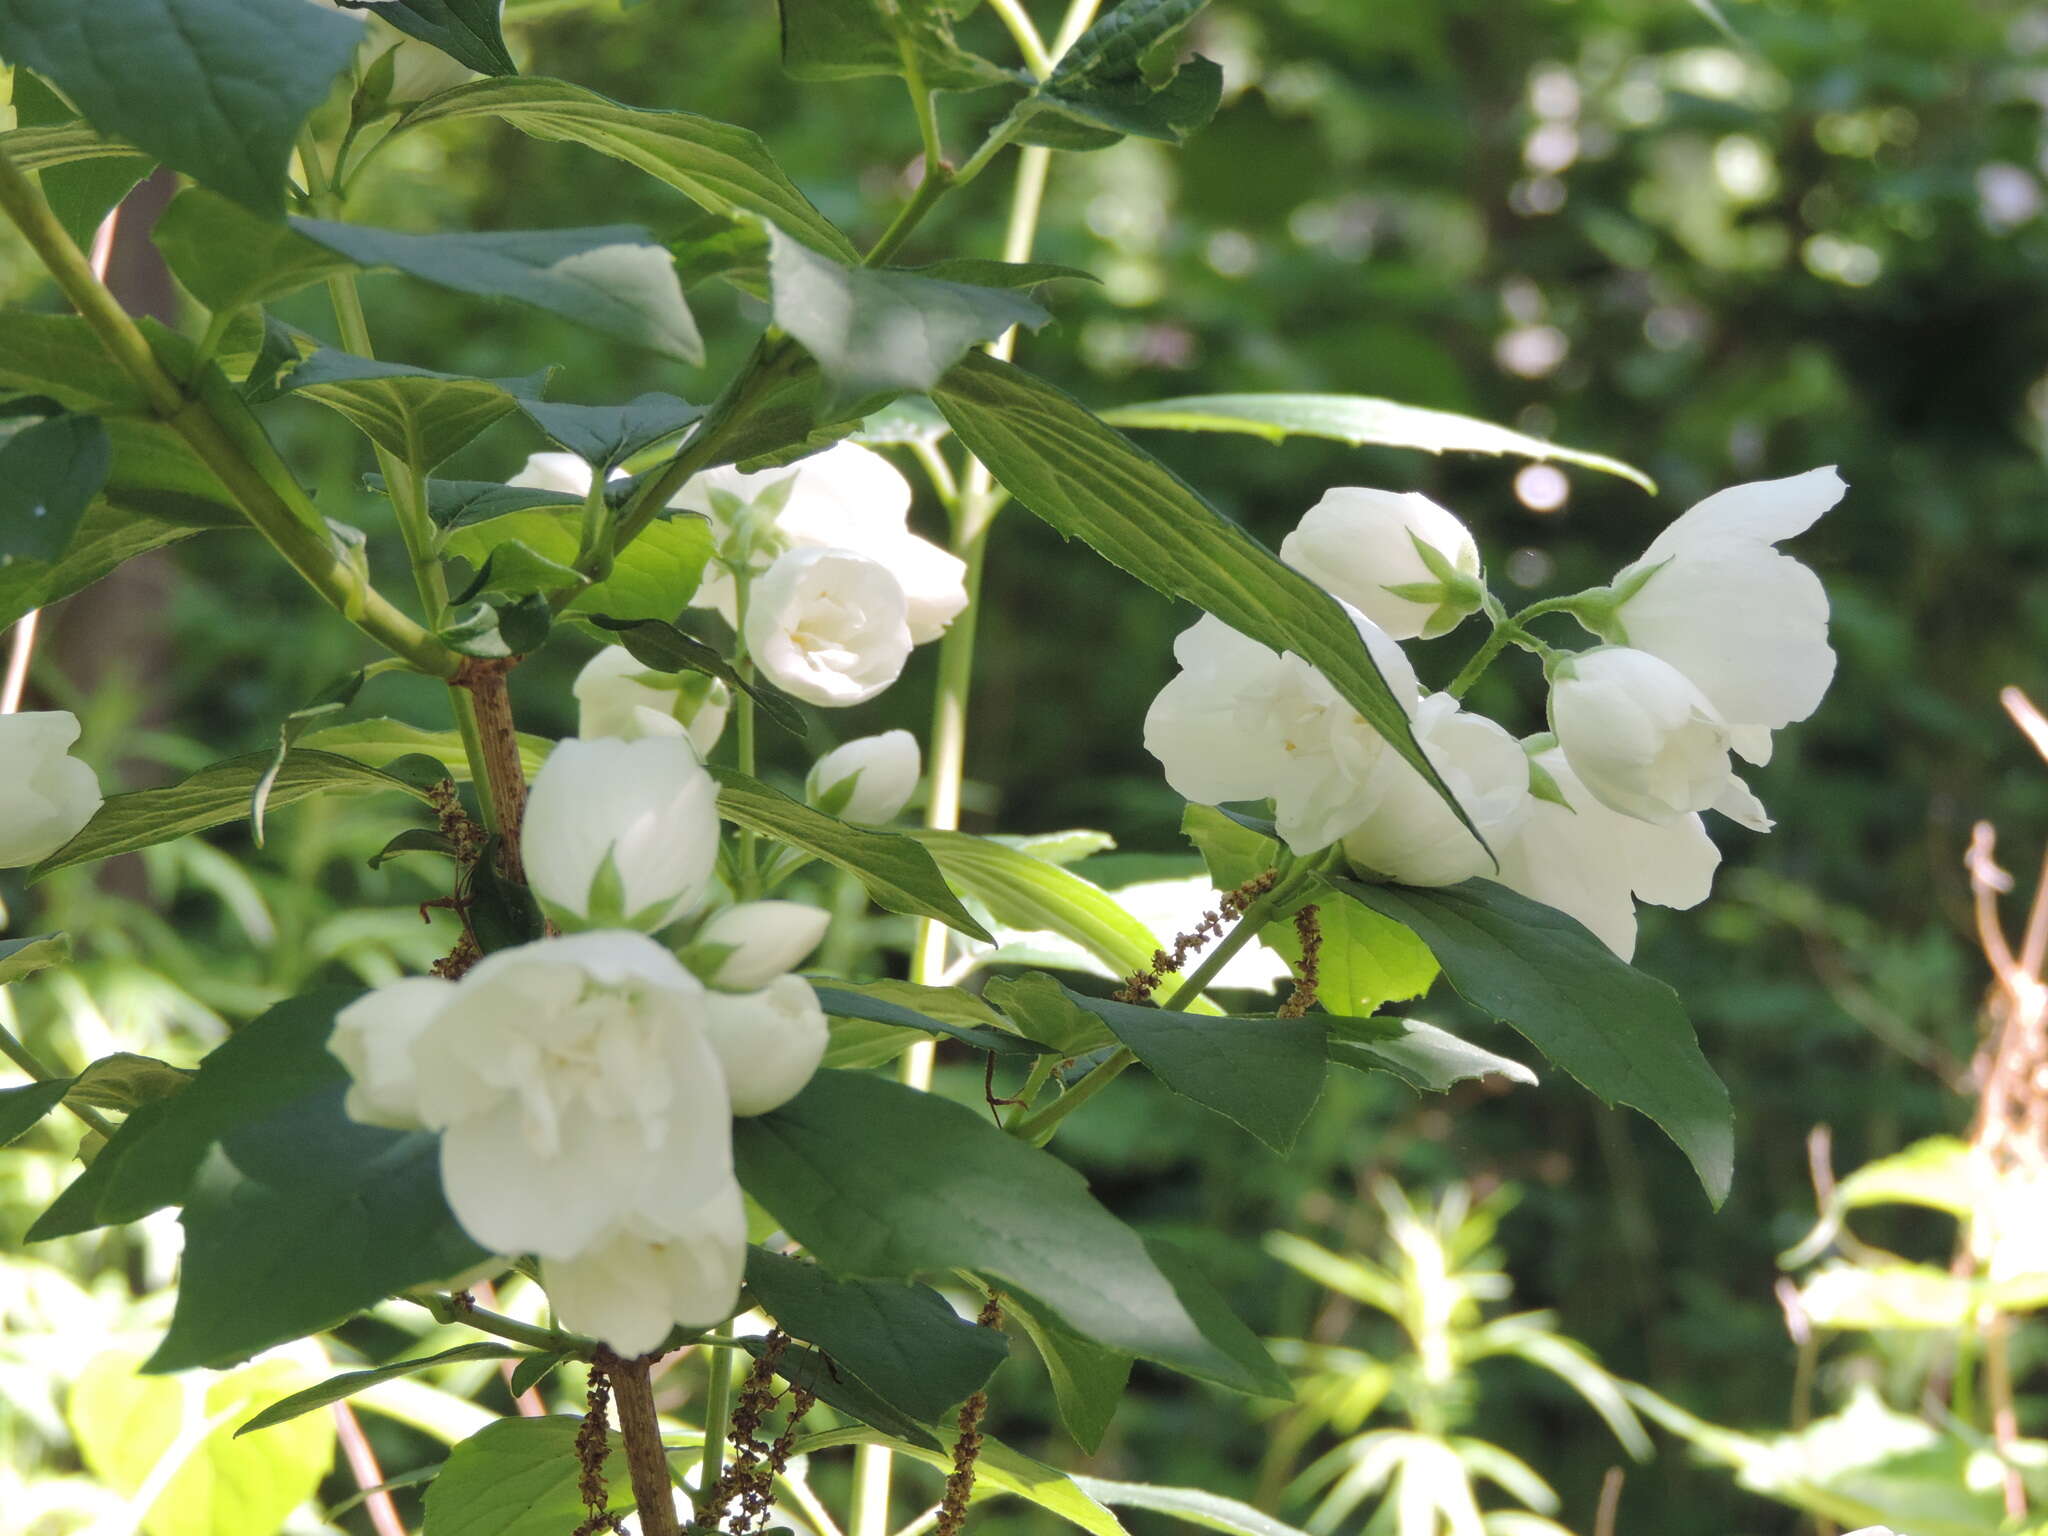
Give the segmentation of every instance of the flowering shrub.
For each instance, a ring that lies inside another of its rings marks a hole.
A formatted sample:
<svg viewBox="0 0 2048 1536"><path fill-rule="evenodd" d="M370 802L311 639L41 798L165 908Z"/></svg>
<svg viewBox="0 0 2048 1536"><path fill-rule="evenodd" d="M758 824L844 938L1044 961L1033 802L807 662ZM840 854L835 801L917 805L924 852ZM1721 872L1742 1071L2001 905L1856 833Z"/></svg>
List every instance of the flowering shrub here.
<svg viewBox="0 0 2048 1536"><path fill-rule="evenodd" d="M477 1488L579 1459L586 1533L611 1521L599 1465L614 1404L643 1532L679 1528L649 1368L684 1347L713 1360L694 1519L747 1530L817 1400L845 1421L871 1487L891 1452L952 1447L941 1532L957 1531L985 1454L982 1391L1014 1325L1053 1363L1066 1427L1092 1449L1137 1358L1250 1394L1285 1395L1285 1376L1185 1258L1116 1220L1046 1145L1134 1064L1284 1154L1335 1069L1394 1072L1424 1090L1520 1065L1381 1007L1417 997L1437 975L1602 1098L1639 1108L1673 1137L1718 1205L1732 1178L1729 1104L1671 990L1629 968L1637 902L1697 904L1719 860L1699 813L1770 825L1731 765L1816 708L1831 673L1825 594L1775 543L1805 528L1842 493L1831 471L1725 491L1678 519L1610 586L1507 613L1487 585L1480 544L1450 512L1419 496L1334 487L1272 555L1111 422L1009 361L1018 333L1050 318L1037 295L1085 274L1029 260L1036 206L1055 157L1138 135L1177 144L1216 110L1220 72L1176 41L1200 0L1076 0L1051 43L1006 5L1021 70L964 51L940 0L782 0L785 63L802 78L900 75L924 145L923 180L865 253L802 196L751 131L517 72L489 2L378 0L376 21L294 0L101 0L92 17L161 56L149 79L114 83L68 9L0 0L0 55L64 92L81 119L0 135L0 204L76 313L0 313L6 483L38 516L0 529L0 559L24 568L0 623L91 583L126 556L215 527L253 527L377 656L281 725L279 748L102 802L62 714L0 719L0 854L37 875L160 844L321 793L377 793L420 806L380 855L442 858L459 933L428 976L288 998L187 1067L132 1077L105 1123L104 1062L66 1073L7 1043L33 1082L0 1093L9 1137L68 1104L105 1139L29 1236L66 1236L178 1208L186 1242L175 1313L147 1369L227 1368L401 1297L504 1342L517 1385L572 1359L592 1368L588 1423L573 1437L496 1425L458 1447L428 1500L430 1531ZM1048 856L957 829L976 606L990 526L1011 499L1163 593L1203 609L1143 725L1213 877L1163 932ZM546 311L694 370L704 354L681 274L766 293L770 322L739 369L692 392L587 404L547 400L545 378L490 380L377 361L355 279L369 268ZM731 226L680 251L636 227L411 234L347 222L349 197L390 139L470 117L625 159ZM182 333L121 312L35 180L38 172L96 157L187 175L155 238L196 309ZM1463 420L1348 396L1168 400L1114 414L1132 428L1286 433L1620 465ZM262 420L281 394L326 406L362 432L416 589L402 604L371 583L364 535L316 509ZM756 733L873 700L925 643L940 647L933 734L864 736L817 757L799 799L759 777ZM806 884L823 864L920 926L908 980L798 974L831 923ZM1014 153L1019 196L1003 258L899 264L932 208ZM328 719L399 669L446 683L450 725L393 754ZM542 647L598 645L574 682L578 737L547 743L517 731L506 676ZM1513 648L1542 659L1552 730L1521 741L1460 701ZM559 447L480 483L435 474L491 424L517 415ZM1008 1487L1102 1531L1111 1496L997 1451ZM1002 91L1004 108L966 159L945 156L932 94ZM1040 971L979 978L1035 932L1121 982L1113 993ZM493 1313L467 1286L517 1271L537 1277L553 1309L547 1326ZM1491 633L1437 692L1402 645L1439 641L1479 614ZM987 1109L927 1093L938 1046L985 1059ZM1212 993L1257 942L1283 996L1227 1013ZM336 347L283 324L265 306L315 284L331 297ZM914 490L896 461L916 465L951 526L946 549L909 530ZM0 984L64 960L61 938L0 945ZM1603 644L1570 653L1533 626L1567 612ZM347 1377L272 1407L264 1425L355 1391ZM776 1376L793 1390L780 1439L757 1437ZM891 829L925 780L923 826ZM762 1339L724 1330L752 1311L773 1323ZM735 1408L734 1352L756 1356Z"/></svg>

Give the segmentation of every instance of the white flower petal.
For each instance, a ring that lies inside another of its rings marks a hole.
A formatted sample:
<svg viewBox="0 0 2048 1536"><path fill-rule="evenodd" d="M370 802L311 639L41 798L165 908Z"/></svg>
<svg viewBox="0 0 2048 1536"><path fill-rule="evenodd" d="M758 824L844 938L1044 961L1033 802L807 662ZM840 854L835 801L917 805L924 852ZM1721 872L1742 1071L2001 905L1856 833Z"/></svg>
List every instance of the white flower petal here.
<svg viewBox="0 0 2048 1536"><path fill-rule="evenodd" d="M829 1042L828 1022L809 984L799 977L785 974L761 991L741 995L713 994L708 1001L708 1035L722 1063L735 1116L764 1114L796 1096L815 1073Z"/></svg>
<svg viewBox="0 0 2048 1536"><path fill-rule="evenodd" d="M0 791L0 868L33 865L64 846L93 818L103 803L98 778L89 765L67 754L82 732L77 716L67 711L33 711L0 716Z"/></svg>

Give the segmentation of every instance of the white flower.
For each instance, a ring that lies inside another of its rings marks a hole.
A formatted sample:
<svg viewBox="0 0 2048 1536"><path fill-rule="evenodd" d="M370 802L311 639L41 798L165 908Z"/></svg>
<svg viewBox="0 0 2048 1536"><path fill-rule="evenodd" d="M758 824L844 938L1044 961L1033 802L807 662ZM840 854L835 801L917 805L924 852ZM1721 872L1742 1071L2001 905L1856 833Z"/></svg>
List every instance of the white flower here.
<svg viewBox="0 0 2048 1536"><path fill-rule="evenodd" d="M910 484L885 457L859 445L843 441L792 466L749 473L722 467L691 478L670 505L710 516L722 550L737 537L744 544L746 531L736 526L730 511L760 504L771 511L770 555L786 548L837 548L864 555L888 569L905 592L907 621L915 644L936 640L967 605L964 561L908 530L907 517L913 499ZM731 622L736 622L733 578L728 570L713 568L705 577L691 605L716 608Z"/></svg>
<svg viewBox="0 0 2048 1536"><path fill-rule="evenodd" d="M650 737L640 740L564 740L555 747L533 783L521 824L525 873L536 895L559 914L605 925L659 928L695 904L712 873L719 840L715 785L686 738Z"/></svg>
<svg viewBox="0 0 2048 1536"><path fill-rule="evenodd" d="M711 985L730 991L755 991L799 965L821 941L832 917L828 911L805 904L777 899L740 903L718 912L699 930L692 947L721 952L713 961L715 968L706 979Z"/></svg>
<svg viewBox="0 0 2048 1536"><path fill-rule="evenodd" d="M1281 543L1280 558L1347 603L1363 612L1395 639L1432 638L1448 632L1481 605L1480 555L1472 535L1454 515L1424 495L1340 486L1328 491Z"/></svg>
<svg viewBox="0 0 2048 1536"><path fill-rule="evenodd" d="M1421 886L1446 885L1494 873L1494 861L1423 776L1404 760L1389 752L1380 770L1385 782L1374 810L1344 837L1345 853L1356 863L1397 882ZM1529 805L1529 766L1520 743L1490 719L1464 712L1452 696L1440 692L1424 700L1412 719L1418 744L1496 854Z"/></svg>
<svg viewBox="0 0 2048 1536"><path fill-rule="evenodd" d="M349 1117L361 1123L397 1129L418 1128L421 1124L413 1044L453 994L456 984L436 977L412 977L378 987L337 1013L327 1049L344 1064L353 1079L343 1106Z"/></svg>
<svg viewBox="0 0 2048 1536"><path fill-rule="evenodd" d="M523 468L505 484L511 487L544 490L558 493L581 502L588 496L593 480L592 466L578 455L566 452L546 451L530 454ZM627 478L623 469L614 469L607 478L614 481Z"/></svg>
<svg viewBox="0 0 2048 1536"><path fill-rule="evenodd" d="M1741 485L1709 496L1670 524L1639 559L1619 573L1609 591L1618 599L1602 637L1660 657L1690 678L1729 725L1734 749L1756 763L1769 760L1769 732L1810 716L1819 705L1834 674L1835 657L1828 643L1829 601L1819 578L1806 566L1772 546L1805 530L1841 499L1846 487L1831 466L1784 479Z"/></svg>
<svg viewBox="0 0 2048 1536"><path fill-rule="evenodd" d="M903 590L889 570L867 557L842 549L803 548L784 553L752 587L743 631L749 655L771 682L800 699L828 708L860 704L882 692L899 677L912 645Z"/></svg>
<svg viewBox="0 0 2048 1536"><path fill-rule="evenodd" d="M911 799L921 777L921 755L918 741L909 731L899 729L847 742L817 760L806 780L808 802L852 823L879 826L894 819Z"/></svg>
<svg viewBox="0 0 2048 1536"><path fill-rule="evenodd" d="M441 1176L450 1207L472 1239L496 1252L574 1260L609 1234L623 1231L653 1242L687 1238L699 1230L698 1212L732 1182L730 1110L720 1057L709 1040L706 990L666 949L638 933L596 932L530 943L487 956L456 984L411 1041L419 1120L441 1134Z"/></svg>
<svg viewBox="0 0 2048 1536"><path fill-rule="evenodd" d="M1191 802L1208 803L1272 798L1279 833L1297 853L1311 853L1335 841L1372 812L1381 788L1374 775L1389 748L1319 672L1299 657L1274 651L1236 632L1213 616L1205 616L1175 641L1175 656L1185 670L1163 688L1146 714L1144 741L1176 791ZM1397 644L1363 615L1351 612L1362 638L1402 707L1412 712L1420 693L1413 670Z"/></svg>
<svg viewBox="0 0 2048 1536"><path fill-rule="evenodd" d="M614 737L626 740L666 736L687 736L700 758L707 756L722 734L732 699L724 681L698 673L665 674L648 669L623 646L609 646L595 654L579 673L571 688L579 707L578 736L584 739Z"/></svg>
<svg viewBox="0 0 2048 1536"><path fill-rule="evenodd" d="M742 994L712 993L708 999L708 1034L724 1068L732 1115L748 1116L766 1113L796 1096L815 1073L829 1041L829 1025L810 985L800 977L785 974L760 991Z"/></svg>
<svg viewBox="0 0 2048 1536"><path fill-rule="evenodd" d="M1699 689L1674 666L1643 651L1606 645L1568 658L1556 666L1549 702L1551 724L1567 761L1591 794L1606 806L1646 821L1663 822L1712 807L1756 830L1769 831L1770 820L1729 766L1730 729Z"/></svg>
<svg viewBox="0 0 2048 1536"><path fill-rule="evenodd" d="M1625 961L1632 958L1636 939L1635 900L1678 909L1694 907L1708 896L1720 855L1696 813L1655 824L1607 808L1586 789L1560 750L1551 746L1533 759L1567 801L1565 806L1533 796L1516 828L1493 844L1500 859L1499 881L1515 891L1576 918Z"/></svg>
<svg viewBox="0 0 2048 1536"><path fill-rule="evenodd" d="M104 801L93 768L68 753L81 734L80 720L68 710L0 715L0 810L0 868L33 865L64 846L93 818Z"/></svg>
<svg viewBox="0 0 2048 1536"><path fill-rule="evenodd" d="M615 1353L628 1358L656 1350L674 1325L703 1329L727 1319L737 1307L746 1254L745 1206L738 1185L729 1179L709 1194L674 1232L653 1239L628 1231L613 1232L574 1257L546 1260L543 1270L544 1285L564 1327L603 1340Z"/></svg>

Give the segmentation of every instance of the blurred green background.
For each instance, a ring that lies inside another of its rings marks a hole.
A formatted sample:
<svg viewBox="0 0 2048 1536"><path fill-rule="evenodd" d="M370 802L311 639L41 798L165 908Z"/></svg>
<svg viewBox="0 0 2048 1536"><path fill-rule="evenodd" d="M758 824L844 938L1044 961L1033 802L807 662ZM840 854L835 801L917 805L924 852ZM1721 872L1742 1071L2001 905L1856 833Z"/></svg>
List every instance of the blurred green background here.
<svg viewBox="0 0 2048 1536"><path fill-rule="evenodd" d="M1060 1144L1124 1215L1192 1243L1260 1331L1292 1337L1335 1326L1313 1285L1259 1249L1276 1228L1356 1251L1382 1230L1371 1182L1521 1187L1497 1234L1521 1306L1548 1307L1611 1368L1723 1424L1783 1425L1794 1375L1773 1258L1813 1221L1806 1136L1826 1123L1842 1169L1965 1122L1980 989L1961 856L1973 820L1992 819L2021 870L2048 835L2048 775L1996 706L2003 684L2048 698L2048 540L2041 458L2048 418L2048 217L2042 217L2048 8L1987 0L1728 0L1716 17L1682 0L1215 0L1189 34L1226 72L1224 110L1183 152L1141 142L1056 160L1038 254L1099 276L1048 291L1057 325L1023 342L1019 359L1097 406L1215 390L1333 390L1460 411L1633 461L1659 480L1658 497L1590 472L1300 442L1153 435L1147 445L1272 546L1330 484L1426 490L1471 524L1510 603L1602 581L1701 493L1838 463L1851 493L1797 548L1829 586L1841 669L1825 705L1751 781L1780 823L1769 838L1718 825L1727 860L1709 908L1646 915L1638 963L1678 988L1739 1109L1737 1191L1718 1216L1656 1133L1561 1081L1420 1100L1387 1079L1336 1080L1300 1150L1284 1163L1203 1111L1133 1083L1114 1112L1076 1117ZM970 827L1011 832L1102 827L1128 851L1178 851L1178 804L1141 748L1139 723L1190 617L1012 508L994 535L972 714ZM43 901L90 940L106 1044L149 1051L339 966L375 980L437 951L406 909L429 890L406 870L362 871L382 831L308 808L283 813L248 882L198 853L28 893L3 885L24 933ZM37 684L91 716L94 759L135 784L272 740L280 718L360 660L352 638L246 542L217 534L188 544L120 602L59 614ZM759 129L797 182L858 240L876 236L905 193L917 137L896 81L801 86L783 77L769 0L609 0L512 10L525 63L639 105L682 107ZM482 124L409 136L378 164L350 216L419 230L639 222L673 236L692 210L621 164ZM495 376L561 361L557 398L612 402L655 387L702 400L762 322L760 306L717 284L692 293L714 357L700 376L522 312L487 308L385 276L364 289L381 350L397 360ZM1253 1495L1268 1430L1244 1403L1144 1370L1097 1458L1062 1449L1035 1365L999 1377L994 1428L1018 1446L1097 1473ZM1560 1491L1565 1524L1586 1530L1615 1442L1556 1382L1506 1366L1488 1376L1477 1430L1535 1465ZM1802 1523L1665 1443L1623 1490L1620 1527L1680 1536L1792 1530ZM280 404L273 420L334 515L385 532L357 484L368 450L313 406ZM942 210L900 259L997 254L1009 176L1000 168ZM566 682L589 648L567 636L514 679L524 726L569 729ZM934 656L924 651L889 695L828 725L846 736L926 723ZM1474 699L1517 730L1538 728L1539 680L1507 664ZM502 425L445 472L502 479L540 442ZM1820 1404L1880 1370L1882 1348L1857 1344L1823 1355ZM439 726L434 690L385 679L363 703ZM942 98L949 144L966 146L1001 106L975 95ZM2043 1428L2039 1334L2019 1339L2022 1424ZM1426 681L1443 682L1472 645L1470 634L1415 648ZM0 1191L0 1240L12 1246L42 1188ZM1942 1229L1901 1224L1888 1238L1942 1264ZM1513 1048L1439 995L1414 1011ZM317 295L300 295L286 317L331 338ZM7 298L33 298L35 279L8 247ZM1008 45L985 12L964 30L999 59ZM404 591L391 537L376 555Z"/></svg>

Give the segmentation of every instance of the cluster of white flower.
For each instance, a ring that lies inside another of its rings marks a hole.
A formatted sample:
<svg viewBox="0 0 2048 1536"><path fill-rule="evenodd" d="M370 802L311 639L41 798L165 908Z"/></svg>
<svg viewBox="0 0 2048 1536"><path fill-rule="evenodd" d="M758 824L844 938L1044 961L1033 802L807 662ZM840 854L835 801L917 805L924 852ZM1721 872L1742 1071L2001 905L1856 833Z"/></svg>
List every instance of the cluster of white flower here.
<svg viewBox="0 0 2048 1536"><path fill-rule="evenodd" d="M913 647L938 639L966 605L965 566L958 558L907 529L913 489L889 460L855 443L841 443L789 467L746 473L727 466L695 476L672 498L671 506L708 517L715 538L713 560L689 605L716 610L739 632L754 663L771 682L793 696L824 707L846 707L870 700L897 680ZM510 484L586 496L593 478L589 464L572 454L535 453ZM723 717L723 697L708 732L714 741Z"/></svg>
<svg viewBox="0 0 2048 1536"><path fill-rule="evenodd" d="M1176 641L1181 671L1158 695L1146 717L1146 742L1177 792L1198 803L1271 799L1279 833L1298 854L1339 843L1360 870L1407 884L1440 885L1486 876L1576 917L1625 959L1634 951L1636 901L1686 908L1705 898L1720 857L1698 814L1711 808L1757 831L1772 824L1729 760L1768 761L1772 731L1812 714L1833 676L1826 594L1812 571L1773 546L1805 530L1844 493L1832 468L1794 477L1736 487L1707 498L1675 521L1609 585L1557 604L1605 643L1579 654L1548 653L1550 732L1519 741L1445 692L1425 695L1399 641L1440 636L1488 603L1475 540L1454 516L1424 497L1348 488L1330 491L1283 542L1280 555L1344 604L1423 749L1487 844L1483 848L1421 776L1301 657L1274 652L1206 616Z"/></svg>

